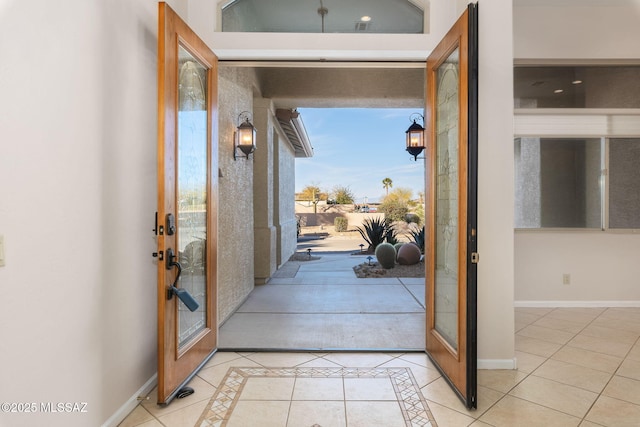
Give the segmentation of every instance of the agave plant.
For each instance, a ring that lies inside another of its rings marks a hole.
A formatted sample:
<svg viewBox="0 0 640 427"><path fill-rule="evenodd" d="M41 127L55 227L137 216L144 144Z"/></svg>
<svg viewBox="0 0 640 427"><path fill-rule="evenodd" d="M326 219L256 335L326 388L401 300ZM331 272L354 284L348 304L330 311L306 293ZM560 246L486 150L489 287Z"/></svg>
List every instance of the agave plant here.
<svg viewBox="0 0 640 427"><path fill-rule="evenodd" d="M393 225L387 222L387 230L385 236L386 242L391 244L394 245L399 242L398 238L398 234L397 231Z"/></svg>
<svg viewBox="0 0 640 427"><path fill-rule="evenodd" d="M363 222L362 227L356 227L356 228L363 238L369 245L368 252L373 252L378 245L384 242L388 231L388 225L385 219L379 218L366 218Z"/></svg>
<svg viewBox="0 0 640 427"><path fill-rule="evenodd" d="M414 229L415 230L410 230L409 234L409 238L420 248L420 252L424 254L425 250L425 231L424 227L419 228L418 230Z"/></svg>

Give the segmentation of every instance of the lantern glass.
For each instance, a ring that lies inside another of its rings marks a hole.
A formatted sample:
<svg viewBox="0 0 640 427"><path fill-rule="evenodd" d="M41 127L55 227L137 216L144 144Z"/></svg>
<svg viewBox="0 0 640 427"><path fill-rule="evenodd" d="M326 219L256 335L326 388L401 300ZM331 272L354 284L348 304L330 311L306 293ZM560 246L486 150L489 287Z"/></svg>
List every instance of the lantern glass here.
<svg viewBox="0 0 640 427"><path fill-rule="evenodd" d="M413 147L415 148L424 147L423 138L424 133L423 130L412 130L407 133L407 147Z"/></svg>

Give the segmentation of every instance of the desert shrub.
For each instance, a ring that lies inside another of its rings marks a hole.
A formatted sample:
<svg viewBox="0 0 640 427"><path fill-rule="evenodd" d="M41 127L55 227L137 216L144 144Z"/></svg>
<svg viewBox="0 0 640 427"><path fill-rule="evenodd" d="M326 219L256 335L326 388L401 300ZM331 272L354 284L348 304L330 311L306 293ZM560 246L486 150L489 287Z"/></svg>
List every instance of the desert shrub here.
<svg viewBox="0 0 640 427"><path fill-rule="evenodd" d="M355 197L349 187L345 186L335 186L332 193L336 204L354 204Z"/></svg>
<svg viewBox="0 0 640 427"><path fill-rule="evenodd" d="M378 211L385 213L385 217L391 222L400 221L405 221L407 215L409 211L408 207L404 201L392 200L386 200L379 206Z"/></svg>
<svg viewBox="0 0 640 427"><path fill-rule="evenodd" d="M334 219L334 223L335 231L338 232L343 232L347 231L348 225L348 219L343 217L337 217Z"/></svg>
<svg viewBox="0 0 640 427"><path fill-rule="evenodd" d="M421 219L419 215L415 213L407 213L406 216L405 221L409 224L413 223L420 227L421 224Z"/></svg>

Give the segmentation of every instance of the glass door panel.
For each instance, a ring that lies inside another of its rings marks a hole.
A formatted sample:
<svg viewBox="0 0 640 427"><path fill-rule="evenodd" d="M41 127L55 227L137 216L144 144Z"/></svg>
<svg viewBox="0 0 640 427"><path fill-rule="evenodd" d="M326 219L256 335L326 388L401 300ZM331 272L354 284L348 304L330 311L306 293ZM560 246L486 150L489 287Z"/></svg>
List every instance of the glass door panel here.
<svg viewBox="0 0 640 427"><path fill-rule="evenodd" d="M178 116L177 209L178 220L177 235L179 254L182 271L178 285L187 291L197 301L199 308L192 312L183 304L178 304L178 344L181 349L206 327L207 296L206 291L207 187L207 68L202 64L182 46L179 46Z"/></svg>
<svg viewBox="0 0 640 427"><path fill-rule="evenodd" d="M437 86L436 101L436 160L437 178L435 182L436 188L435 230L436 240L434 251L436 255L435 276L435 329L447 342L453 350L458 351L458 231L459 225L458 210L459 206L458 175L459 152L458 148L459 126L459 50L455 49L437 70L436 77Z"/></svg>

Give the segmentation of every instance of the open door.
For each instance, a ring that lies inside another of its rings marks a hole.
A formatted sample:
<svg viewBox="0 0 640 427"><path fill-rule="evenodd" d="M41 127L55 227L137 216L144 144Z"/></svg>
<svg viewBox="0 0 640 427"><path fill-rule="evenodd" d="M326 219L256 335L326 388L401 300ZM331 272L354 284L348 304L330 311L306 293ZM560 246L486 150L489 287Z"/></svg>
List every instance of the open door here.
<svg viewBox="0 0 640 427"><path fill-rule="evenodd" d="M426 129L428 133L426 188L430 214L425 226L427 246L426 267L427 322L426 351L468 408L476 408L477 371L476 315L477 207L477 4L471 4L427 59Z"/></svg>
<svg viewBox="0 0 640 427"><path fill-rule="evenodd" d="M158 404L168 404L215 352L217 341L216 299L217 217L217 91L217 59L213 53L166 3L159 3L158 64L158 208L156 226L158 251Z"/></svg>

